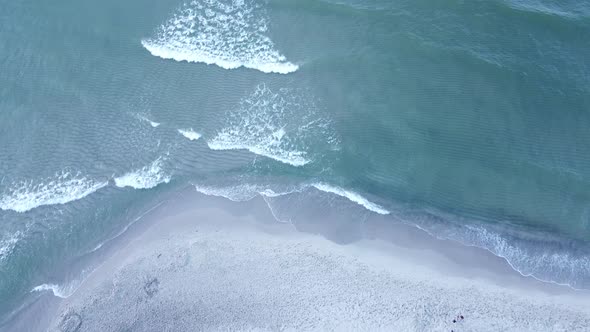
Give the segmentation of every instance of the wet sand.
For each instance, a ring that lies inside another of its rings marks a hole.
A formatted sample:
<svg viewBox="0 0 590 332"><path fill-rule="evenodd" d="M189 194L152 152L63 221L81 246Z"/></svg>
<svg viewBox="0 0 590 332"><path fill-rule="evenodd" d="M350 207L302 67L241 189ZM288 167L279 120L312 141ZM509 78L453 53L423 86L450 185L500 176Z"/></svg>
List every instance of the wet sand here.
<svg viewBox="0 0 590 332"><path fill-rule="evenodd" d="M276 222L261 198L239 203L194 193L164 203L131 227L126 233L107 244L85 262L94 269L72 295L64 299L53 296L51 291L44 292L38 300L14 319L11 330L36 331L358 331L586 331L590 328L590 294L586 292L540 282L517 274L502 260L478 248L467 248L451 242L435 240L423 232L406 226L386 224L370 219L361 224L363 239L344 244L331 240L342 231L327 234L330 230ZM337 225L337 220L324 220L323 225ZM460 313L466 318L456 323L451 322Z"/></svg>

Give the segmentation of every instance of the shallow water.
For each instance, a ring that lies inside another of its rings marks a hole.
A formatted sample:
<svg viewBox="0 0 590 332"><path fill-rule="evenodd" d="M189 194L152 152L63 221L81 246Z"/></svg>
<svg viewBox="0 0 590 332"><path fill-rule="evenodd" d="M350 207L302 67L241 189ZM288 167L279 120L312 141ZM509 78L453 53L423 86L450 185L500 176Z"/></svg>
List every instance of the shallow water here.
<svg viewBox="0 0 590 332"><path fill-rule="evenodd" d="M358 208L350 217L361 221L368 213L419 226L437 236L485 248L506 259L521 273L579 288L590 288L590 130L590 67L590 5L576 1L512 0L468 1L231 1L65 2L51 4L0 0L0 70L3 78L0 87L0 299L0 314L10 313L34 286L53 281L57 268L102 243L166 195L194 184L199 191L240 201L262 194L279 221L303 220L303 211L350 204Z"/></svg>

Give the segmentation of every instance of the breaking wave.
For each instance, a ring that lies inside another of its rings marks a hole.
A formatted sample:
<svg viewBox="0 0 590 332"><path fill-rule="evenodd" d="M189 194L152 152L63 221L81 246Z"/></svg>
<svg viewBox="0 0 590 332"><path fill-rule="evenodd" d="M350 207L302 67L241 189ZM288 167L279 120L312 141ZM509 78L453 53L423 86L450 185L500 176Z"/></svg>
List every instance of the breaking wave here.
<svg viewBox="0 0 590 332"><path fill-rule="evenodd" d="M209 64L214 64L225 69L232 69L244 67L258 70L265 73L274 73L287 74L297 70L298 66L287 61L285 57L276 50L273 42L266 34L268 27L267 17L263 7L250 0L195 0L183 6L166 22L158 28L154 37L141 40L142 44L151 54L166 59Z"/></svg>
<svg viewBox="0 0 590 332"><path fill-rule="evenodd" d="M202 137L202 135L196 132L191 128L192 129L178 129L178 132L186 138L192 141L195 140L197 140Z"/></svg>
<svg viewBox="0 0 590 332"><path fill-rule="evenodd" d="M377 204L370 201L360 194L352 191L324 183L304 184L297 186L290 186L281 190L273 189L269 188L269 186L246 183L234 186L208 186L195 184L196 190L203 194L211 196L223 197L233 201L247 201L259 196L270 198L288 195L295 193L300 193L310 188L314 188L323 192L345 198L350 201L361 206L367 210L382 215L386 215L390 213L389 211Z"/></svg>
<svg viewBox="0 0 590 332"><path fill-rule="evenodd" d="M120 177L114 179L116 186L121 188L126 187L130 187L138 189L147 189L155 187L162 183L168 183L172 178L163 171L163 158L160 157L151 164L140 169L127 173Z"/></svg>
<svg viewBox="0 0 590 332"><path fill-rule="evenodd" d="M531 277L541 281L567 286L578 289L590 289L590 253L586 244L569 242L549 234L541 233L521 232L516 229L484 224L479 225L475 222L458 221L460 217L441 214L435 211L420 211L399 209L389 210L370 201L359 193L323 183L312 183L291 187L287 190L277 190L268 186L252 184L243 184L235 186L195 186L197 191L207 195L224 197L233 201L245 201L261 196L266 202L273 215L279 221L298 222L300 211L325 210L327 201L306 191L313 188L327 194L345 198L366 210L372 212L374 217L389 218L421 229L435 238L455 241L466 246L478 247L486 250L498 257L505 259L512 269L524 276ZM347 208L337 207L352 219L359 216ZM274 198L280 197L279 202ZM310 204L319 206L307 206ZM301 217L306 218L305 213Z"/></svg>
<svg viewBox="0 0 590 332"><path fill-rule="evenodd" d="M161 123L153 121L142 115L138 114L136 116L139 120L150 124L151 127L155 128L159 126L160 126Z"/></svg>
<svg viewBox="0 0 590 332"><path fill-rule="evenodd" d="M579 245L572 243L566 243L561 239L555 238L548 234L520 233L516 235L506 229L502 231L494 230L490 226L472 225L466 224L457 232L452 232L452 228L448 228L444 231L440 230L435 233L426 229L428 233L436 237L455 240L465 245L478 247L486 250L499 257L504 258L512 268L523 276L532 277L541 281L583 289L590 289L590 259L587 250L580 250Z"/></svg>
<svg viewBox="0 0 590 332"><path fill-rule="evenodd" d="M324 192L334 194L345 198L357 204L362 206L368 210L382 215L386 215L390 213L390 212L379 205L368 200L364 197L356 192L350 191L339 187L333 186L323 183L316 183L311 186L317 189Z"/></svg>
<svg viewBox="0 0 590 332"><path fill-rule="evenodd" d="M102 182L86 178L79 173L75 174L65 171L59 173L53 178L38 181L32 180L28 180L9 186L8 190L1 193L0 204L0 209L5 210L12 210L18 212L25 212L41 206L47 205L64 204L83 198L108 185L108 181Z"/></svg>
<svg viewBox="0 0 590 332"><path fill-rule="evenodd" d="M294 91L289 89L280 89L275 93L265 85L259 85L253 94L242 100L239 108L228 113L227 126L218 132L216 136L206 142L211 150L247 150L255 154L270 158L280 162L294 166L303 166L312 162L307 142L316 142L316 144L339 144L329 126L329 121L321 118L317 113L317 108L310 99L303 98Z"/></svg>

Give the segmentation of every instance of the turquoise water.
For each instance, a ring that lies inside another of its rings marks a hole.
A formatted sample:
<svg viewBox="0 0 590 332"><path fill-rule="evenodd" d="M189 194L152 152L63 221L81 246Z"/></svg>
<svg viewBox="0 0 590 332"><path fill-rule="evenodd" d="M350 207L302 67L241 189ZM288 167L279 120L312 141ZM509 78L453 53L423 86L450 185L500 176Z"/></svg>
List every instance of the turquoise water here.
<svg viewBox="0 0 590 332"><path fill-rule="evenodd" d="M324 210L346 204L357 209L350 217L360 219L373 214L419 226L437 236L488 249L526 275L579 288L590 288L590 75L590 4L582 1L296 1L125 1L43 3L0 0L0 241L0 299L0 314L11 313L36 285L61 282L59 270L119 232L145 210L169 194L193 185L200 191L242 201L262 193L280 221L297 221L297 213L320 201Z"/></svg>

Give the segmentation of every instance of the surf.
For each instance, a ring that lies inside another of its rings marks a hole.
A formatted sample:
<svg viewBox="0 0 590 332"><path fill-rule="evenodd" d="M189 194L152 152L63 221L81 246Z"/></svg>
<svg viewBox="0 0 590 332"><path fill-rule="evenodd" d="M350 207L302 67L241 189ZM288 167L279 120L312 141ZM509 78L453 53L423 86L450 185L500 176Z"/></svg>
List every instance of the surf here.
<svg viewBox="0 0 590 332"><path fill-rule="evenodd" d="M189 129L179 129L177 130L178 132L179 133L186 138L192 141L195 140L197 140L203 136L201 134L196 132L191 128Z"/></svg>
<svg viewBox="0 0 590 332"><path fill-rule="evenodd" d="M401 206L389 209L370 200L361 193L324 182L315 182L286 186L269 185L250 183L224 186L195 184L196 191L209 196L223 197L229 200L238 202L249 201L259 196L263 198L276 221L297 224L304 222L305 215L300 216L299 211L313 210L321 205L324 210L327 203L331 211L348 211L341 217L355 219L364 215L363 219L386 218L388 222L402 223L420 229L436 239L453 241L467 247L477 247L505 260L512 270L525 277L530 277L543 282L565 286L575 289L589 289L590 260L584 243L574 243L547 233L524 232L509 226L503 227L491 224L481 224L474 220L467 221L458 216L449 215L432 210L428 211L417 210ZM355 212L354 205L362 209L360 214ZM334 202L333 197L339 197L345 200ZM311 190L317 190L321 195L315 194Z"/></svg>
<svg viewBox="0 0 590 332"><path fill-rule="evenodd" d="M314 141L319 145L337 146L339 141L330 126L330 121L322 117L318 108L311 99L301 95L299 91L291 89L283 89L273 90L266 85L262 84L257 86L254 92L241 100L239 107L228 112L224 121L225 125L215 136L207 141L208 147L213 150L247 150L252 153L278 161L282 163L297 167L305 166L313 161L307 142Z"/></svg>
<svg viewBox="0 0 590 332"><path fill-rule="evenodd" d="M25 180L21 182L13 184L6 192L2 193L0 200L0 210L12 210L21 213L26 212L41 206L64 204L81 199L108 185L108 181L99 181L88 178L78 173L74 174L68 171L63 171L50 178L39 180Z"/></svg>
<svg viewBox="0 0 590 332"><path fill-rule="evenodd" d="M381 206L377 204L370 201L361 195L355 192L344 189L336 186L332 186L325 183L313 183L311 186L321 191L328 193L334 194L347 199L350 201L362 206L366 209L370 211L374 212L378 214L385 215L390 214L390 212Z"/></svg>
<svg viewBox="0 0 590 332"><path fill-rule="evenodd" d="M114 179L115 185L120 188L129 187L136 189L148 189L153 188L163 183L170 183L171 177L164 172L164 159L160 157L150 164L139 169L127 173Z"/></svg>
<svg viewBox="0 0 590 332"><path fill-rule="evenodd" d="M227 1L199 0L184 5L167 21L157 28L154 36L141 40L141 45L153 55L165 59L213 65L226 69L236 69L242 67L253 69L266 73L288 74L298 70L298 66L288 61L275 47L274 43L266 34L268 27L268 21L264 9L252 1Z"/></svg>

